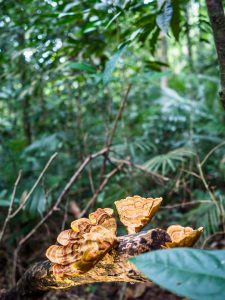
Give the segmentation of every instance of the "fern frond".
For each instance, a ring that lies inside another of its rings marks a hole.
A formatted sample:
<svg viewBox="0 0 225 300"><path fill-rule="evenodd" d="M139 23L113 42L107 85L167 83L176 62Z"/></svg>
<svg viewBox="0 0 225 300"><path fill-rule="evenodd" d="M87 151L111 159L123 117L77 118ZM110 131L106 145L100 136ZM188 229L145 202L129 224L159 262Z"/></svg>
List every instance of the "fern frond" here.
<svg viewBox="0 0 225 300"><path fill-rule="evenodd" d="M144 163L144 167L150 171L158 172L161 171L163 175L165 175L171 171L173 172L176 171L176 170L180 163L185 161L186 159L191 157L195 155L195 154L191 149L185 148L181 148L174 150L167 153L166 154L158 155Z"/></svg>

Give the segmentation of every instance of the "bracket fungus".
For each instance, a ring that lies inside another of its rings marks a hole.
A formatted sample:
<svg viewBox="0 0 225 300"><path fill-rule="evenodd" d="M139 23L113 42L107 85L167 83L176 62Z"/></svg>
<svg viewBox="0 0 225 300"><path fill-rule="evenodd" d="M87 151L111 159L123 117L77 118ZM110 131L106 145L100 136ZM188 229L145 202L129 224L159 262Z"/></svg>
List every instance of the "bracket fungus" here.
<svg viewBox="0 0 225 300"><path fill-rule="evenodd" d="M128 234L130 234L138 232L146 225L150 222L152 218L159 208L161 204L162 200L162 198L143 198L139 196L135 196L131 197L128 197L125 199L120 200L115 202L115 205L117 209L121 222L123 223L127 230Z"/></svg>
<svg viewBox="0 0 225 300"><path fill-rule="evenodd" d="M46 252L47 258L53 263L52 272L55 277L76 276L86 273L95 266L98 262L106 257L106 254L111 255L110 249L116 249L119 241L116 235L117 229L116 219L111 208L99 208L94 212L89 214L89 218L83 218L76 220L71 223L71 228L60 233L57 239L58 245L53 245L48 248ZM143 198L139 196L134 196L114 202L121 221L127 229L128 234L133 234L139 232L144 226L148 224L161 205L162 198ZM198 239L203 231L202 227L196 230L189 227L183 227L179 225L172 225L167 230L168 240L160 248L185 247L191 247Z"/></svg>
<svg viewBox="0 0 225 300"><path fill-rule="evenodd" d="M166 248L185 247L191 247L196 243L203 231L203 227L201 227L195 230L193 228L189 227L185 227L178 225L170 225L172 226L168 227L167 232L171 239L171 242L167 242L164 244L166 245L161 247Z"/></svg>
<svg viewBox="0 0 225 300"><path fill-rule="evenodd" d="M89 215L89 219L83 218L76 220L71 223L71 229L61 232L57 238L57 242L61 245L53 245L48 248L46 252L46 255L49 260L54 263L53 268L53 274L59 277L77 275L84 273L91 269L98 261L102 259L107 252L117 243L116 233L117 227L115 219L113 216L113 210L108 208L104 209L99 208L93 213Z"/></svg>

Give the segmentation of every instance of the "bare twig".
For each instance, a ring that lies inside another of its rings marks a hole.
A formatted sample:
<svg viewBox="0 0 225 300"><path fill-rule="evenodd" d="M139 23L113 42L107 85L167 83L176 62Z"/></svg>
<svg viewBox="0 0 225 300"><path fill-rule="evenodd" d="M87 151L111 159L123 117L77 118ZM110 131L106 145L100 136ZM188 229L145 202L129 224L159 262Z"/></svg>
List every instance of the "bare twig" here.
<svg viewBox="0 0 225 300"><path fill-rule="evenodd" d="M128 99L129 94L131 89L131 84L129 84L125 94L123 98L118 112L115 120L114 125L110 134L107 141L107 145L108 149L110 147L112 143L112 139L115 133L118 126L118 123L124 110L126 103Z"/></svg>
<svg viewBox="0 0 225 300"><path fill-rule="evenodd" d="M22 172L21 170L20 170L17 178L14 185L13 192L12 194L10 203L8 211L7 216L4 222L3 227L0 234L0 244L1 242L6 229L8 222L9 222L12 210L15 198L15 194L16 194L17 187L21 178Z"/></svg>
<svg viewBox="0 0 225 300"><path fill-rule="evenodd" d="M121 102L120 107L116 116L113 127L106 139L105 146L107 149L107 153L106 151L105 155L100 172L99 181L100 182L101 182L105 172L106 163L109 151L112 144L112 140L118 126L118 123L124 110L131 88L132 85L130 83L127 88L126 92Z"/></svg>
<svg viewBox="0 0 225 300"><path fill-rule="evenodd" d="M202 159L201 166L202 167L214 151L215 151L221 147L225 145L225 141L223 141L223 142L219 144L210 150L203 160Z"/></svg>
<svg viewBox="0 0 225 300"><path fill-rule="evenodd" d="M62 200L69 191L73 184L74 183L85 168L92 160L104 154L107 150L107 148L104 148L98 152L87 157L80 166L70 179L60 194L52 208L49 211L32 230L24 237L20 240L16 249L14 253L13 267L12 278L13 276L12 281L15 282L15 277L16 269L18 254L22 246L32 235L36 233L36 232L46 221L53 213L53 212L58 210L58 207Z"/></svg>
<svg viewBox="0 0 225 300"><path fill-rule="evenodd" d="M124 300L126 292L127 287L127 283L125 282L121 284L121 288L119 290L119 295L118 300Z"/></svg>
<svg viewBox="0 0 225 300"><path fill-rule="evenodd" d="M199 175L196 173L185 169L181 169L181 171L185 171L184 172L193 176L199 179L201 179L200 175Z"/></svg>
<svg viewBox="0 0 225 300"><path fill-rule="evenodd" d="M19 206L15 211L15 212L10 215L10 219L14 218L25 206L30 197L38 185L45 173L48 168L52 162L56 157L58 154L59 153L54 153L50 158L49 160L42 171L38 178L29 192L25 197L21 204Z"/></svg>
<svg viewBox="0 0 225 300"><path fill-rule="evenodd" d="M12 276L11 285L14 286L16 282L16 270L18 258L18 253L20 250L21 246L18 245L16 249L14 250L13 255L13 259L12 272Z"/></svg>
<svg viewBox="0 0 225 300"><path fill-rule="evenodd" d="M69 198L67 197L66 203L64 209L64 214L62 223L61 227L61 231L63 231L65 228L65 226L68 214L68 210Z"/></svg>
<svg viewBox="0 0 225 300"><path fill-rule="evenodd" d="M62 192L61 192L54 205L35 227L21 240L19 244L22 244L32 236L36 231L53 213L53 212L58 210L58 207L62 200L68 192L74 183L85 168L90 162L90 161L99 156L103 155L107 150L106 148L105 148L100 151L92 155L89 155L83 162L78 169L74 174L66 185Z"/></svg>
<svg viewBox="0 0 225 300"><path fill-rule="evenodd" d="M218 212L218 216L220 217L221 224L224 224L224 220L223 209L222 210L219 204L219 202L216 198L214 194L209 187L207 182L206 181L204 174L202 170L202 167L200 163L197 164L197 165L201 179L212 201L216 206L217 212Z"/></svg>
<svg viewBox="0 0 225 300"><path fill-rule="evenodd" d="M205 187L205 188L209 195L211 199L215 204L219 212L219 209L220 211L218 204L217 200L216 200L215 196L212 191L211 191L207 182L206 181L202 168L200 163L197 164L197 165L200 177Z"/></svg>
<svg viewBox="0 0 225 300"><path fill-rule="evenodd" d="M179 207L181 207L185 206L198 204L202 203L206 204L204 203L212 203L212 201L210 200L196 200L194 201L186 202L173 205L162 206L161 208L164 209L171 209Z"/></svg>
<svg viewBox="0 0 225 300"><path fill-rule="evenodd" d="M205 157L202 162L199 161L199 157L197 155L197 164L198 174L194 173L196 172L191 172L183 169L183 171L184 171L196 177L201 180L206 190L210 197L211 201L208 202L214 203L214 204L216 207L216 209L221 220L221 224L223 224L224 216L224 214L222 206L220 206L219 202L213 192L210 188L206 180L202 167L212 153L219 148L225 144L225 142L222 142L211 150Z"/></svg>
<svg viewBox="0 0 225 300"><path fill-rule="evenodd" d="M90 207L90 206L94 204L97 199L98 196L104 188L108 183L113 176L121 169L123 165L121 164L120 164L108 174L107 174L102 182L99 186L92 198L90 200L80 214L79 218L82 218L88 210Z"/></svg>
<svg viewBox="0 0 225 300"><path fill-rule="evenodd" d="M121 163L140 170L147 174L153 176L151 177L155 177L163 181L168 181L169 179L169 178L152 171L149 170L142 166L138 164L136 164L132 162L129 160L122 159L118 159L110 157L110 159L113 163L114 162L121 164Z"/></svg>
<svg viewBox="0 0 225 300"><path fill-rule="evenodd" d="M95 193L95 189L93 180L92 171L91 164L89 164L88 167L88 176L90 184L91 190L93 194Z"/></svg>
<svg viewBox="0 0 225 300"><path fill-rule="evenodd" d="M205 239L203 243L201 248L205 248L208 242L213 238L218 235L225 235L225 232L223 231L219 232L217 232L211 235Z"/></svg>

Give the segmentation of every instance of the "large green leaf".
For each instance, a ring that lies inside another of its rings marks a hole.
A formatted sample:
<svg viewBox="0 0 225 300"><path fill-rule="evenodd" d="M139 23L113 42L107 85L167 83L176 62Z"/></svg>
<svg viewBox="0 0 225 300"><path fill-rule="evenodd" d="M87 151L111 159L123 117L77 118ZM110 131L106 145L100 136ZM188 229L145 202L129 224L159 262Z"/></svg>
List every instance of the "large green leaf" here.
<svg viewBox="0 0 225 300"><path fill-rule="evenodd" d="M214 251L197 249L181 248L174 249L155 251L141 255L131 259L131 260L144 275L164 288L169 290L179 295L187 297L194 300L221 300L225 299L225 251L221 250L216 250Z"/></svg>

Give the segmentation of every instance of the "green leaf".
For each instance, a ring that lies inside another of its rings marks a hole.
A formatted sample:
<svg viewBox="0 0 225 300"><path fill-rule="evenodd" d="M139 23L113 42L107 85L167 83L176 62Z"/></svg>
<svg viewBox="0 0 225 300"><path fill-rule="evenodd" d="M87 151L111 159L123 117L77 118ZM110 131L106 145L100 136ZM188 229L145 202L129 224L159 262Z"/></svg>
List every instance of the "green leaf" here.
<svg viewBox="0 0 225 300"><path fill-rule="evenodd" d="M36 140L25 149L25 153L30 153L28 152L39 150L39 152L41 148L41 150L50 151L55 151L57 148L59 143L58 134L51 134L53 135L45 136L41 137L41 138Z"/></svg>
<svg viewBox="0 0 225 300"><path fill-rule="evenodd" d="M197 249L181 248L155 251L132 258L131 260L137 267L146 276L157 284L166 289L179 295L195 300L220 300L225 299L225 251L221 250L216 250L214 251Z"/></svg>
<svg viewBox="0 0 225 300"><path fill-rule="evenodd" d="M0 207L9 207L10 203L10 201L6 200L4 200L0 199Z"/></svg>
<svg viewBox="0 0 225 300"><path fill-rule="evenodd" d="M153 70L157 72L161 72L163 66L164 67L168 67L168 64L164 63L160 61L155 61L157 60L153 61L149 60L145 62L145 66L152 70Z"/></svg>
<svg viewBox="0 0 225 300"><path fill-rule="evenodd" d="M162 31L166 34L168 33L168 29L170 24L171 18L172 20L173 9L170 0L166 0L166 1L163 5L161 9L161 13L156 17L156 20L157 24Z"/></svg>
<svg viewBox="0 0 225 300"><path fill-rule="evenodd" d="M44 192L42 188L38 188L34 193L29 202L27 209L29 211L30 215L35 216L41 215L42 216L45 211L46 206L47 202Z"/></svg>
<svg viewBox="0 0 225 300"><path fill-rule="evenodd" d="M108 23L105 27L106 30L119 16L120 16L122 12L120 10L118 13L113 16L113 17Z"/></svg>
<svg viewBox="0 0 225 300"><path fill-rule="evenodd" d="M111 77L112 73L114 70L118 61L124 52L126 46L122 47L111 57L111 58L107 63L105 67L105 69L103 73L103 83L106 84L109 82Z"/></svg>
<svg viewBox="0 0 225 300"><path fill-rule="evenodd" d="M174 36L177 42L178 40L179 42L179 37L181 30L181 24L180 7L180 0L172 0L173 16L172 14L171 25L171 29Z"/></svg>
<svg viewBox="0 0 225 300"><path fill-rule="evenodd" d="M157 42L159 37L160 31L158 27L156 27L152 33L152 34L149 41L150 51L153 56L155 53Z"/></svg>
<svg viewBox="0 0 225 300"><path fill-rule="evenodd" d="M10 205L10 199L6 200L8 199L3 200L5 199L0 199L0 207L9 207ZM14 204L18 204L19 203L19 199L15 199L14 202Z"/></svg>
<svg viewBox="0 0 225 300"><path fill-rule="evenodd" d="M71 69L75 70L82 71L90 73L95 73L96 71L96 69L92 66L86 63L76 63L75 62L67 64L67 68L68 67Z"/></svg>

